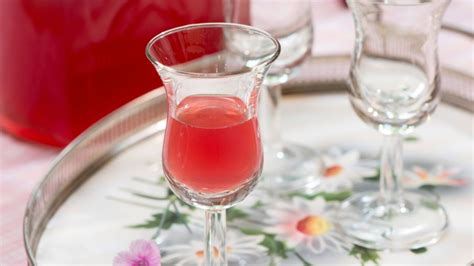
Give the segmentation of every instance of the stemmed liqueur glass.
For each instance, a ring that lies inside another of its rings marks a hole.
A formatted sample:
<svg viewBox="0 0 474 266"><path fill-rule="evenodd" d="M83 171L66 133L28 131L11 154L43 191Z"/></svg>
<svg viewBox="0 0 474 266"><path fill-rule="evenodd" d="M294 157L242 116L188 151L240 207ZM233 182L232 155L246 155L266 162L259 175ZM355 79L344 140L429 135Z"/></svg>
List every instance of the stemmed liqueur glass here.
<svg viewBox="0 0 474 266"><path fill-rule="evenodd" d="M400 182L403 175L402 136L410 132L430 116L439 101L439 74L437 54L437 37L443 14L450 0L348 0L356 26L356 40L350 75L350 99L353 109L363 121L373 126L384 135L384 144L381 155L380 174L380 193L363 193L354 195L342 204L338 217L339 225L348 238L358 245L376 249L400 250L420 248L438 241L448 225L448 219L445 211L435 198L416 192L404 192Z"/></svg>
<svg viewBox="0 0 474 266"><path fill-rule="evenodd" d="M252 27L228 23L207 23L189 25L165 31L152 39L146 47L146 55L155 67L164 84L166 90L168 106L168 116L163 148L163 167L166 178L172 191L181 199L191 205L206 210L205 242L206 246L205 251L207 265L226 265L225 223L225 209L244 199L256 184L261 173L263 158L256 111L260 89L264 76L270 65L279 55L280 47L278 42L267 33Z"/></svg>
<svg viewBox="0 0 474 266"><path fill-rule="evenodd" d="M263 172L263 183L266 188L283 190L308 189L313 188L319 184L319 172L321 168L320 160L310 148L283 140L281 135L280 116L280 109L282 86L297 74L299 68L306 58L310 56L313 42L313 30L310 0L252 0L245 5L239 0L226 0L226 20L230 22L236 22L250 25L267 31L281 43L281 53L279 57L273 64L264 81L265 88L262 92L260 111L261 125L265 154L265 162ZM248 7L247 13L241 10Z"/></svg>

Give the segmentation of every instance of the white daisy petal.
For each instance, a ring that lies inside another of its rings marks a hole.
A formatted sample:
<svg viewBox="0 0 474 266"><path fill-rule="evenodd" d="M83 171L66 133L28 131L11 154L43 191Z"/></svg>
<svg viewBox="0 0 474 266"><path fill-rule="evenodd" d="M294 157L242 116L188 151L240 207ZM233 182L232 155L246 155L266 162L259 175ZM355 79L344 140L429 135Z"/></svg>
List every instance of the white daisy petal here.
<svg viewBox="0 0 474 266"><path fill-rule="evenodd" d="M341 252L345 252L345 248L351 245L347 243L341 239L338 239L337 235L327 234L325 237L326 244L333 250L335 250Z"/></svg>
<svg viewBox="0 0 474 266"><path fill-rule="evenodd" d="M323 163L326 167L331 166L335 164L336 164L335 160L334 160L329 156L327 155L323 155L322 154L321 159L323 162Z"/></svg>
<svg viewBox="0 0 474 266"><path fill-rule="evenodd" d="M311 205L310 205L307 203L306 203L309 209L311 209L312 213L322 213L324 210L326 203L325 199L321 197L318 197L311 201Z"/></svg>
<svg viewBox="0 0 474 266"><path fill-rule="evenodd" d="M232 243L237 244L242 247L251 246L258 244L264 240L264 236L262 235L259 235L255 236L245 236L238 239L238 240Z"/></svg>
<svg viewBox="0 0 474 266"><path fill-rule="evenodd" d="M266 211L269 216L273 219L279 220L279 221L290 218L291 216L291 212L278 209L274 209L276 210L268 210Z"/></svg>
<svg viewBox="0 0 474 266"><path fill-rule="evenodd" d="M291 235L279 236L277 235L276 237L278 240L286 242L286 243L289 248L293 248L297 246L304 240L304 236L303 235L299 233L296 233Z"/></svg>
<svg viewBox="0 0 474 266"><path fill-rule="evenodd" d="M355 164L359 161L360 157L360 153L359 152L355 150L352 150L346 153L338 160L340 164L341 164L344 166L351 166Z"/></svg>
<svg viewBox="0 0 474 266"><path fill-rule="evenodd" d="M276 225L265 229L265 232L272 234L274 234L278 235L287 233L288 231L289 226L285 225Z"/></svg>
<svg viewBox="0 0 474 266"><path fill-rule="evenodd" d="M308 243L307 248L311 251L316 254L323 252L326 246L325 241L321 238L315 237Z"/></svg>
<svg viewBox="0 0 474 266"><path fill-rule="evenodd" d="M240 256L245 255L254 256L258 256L260 255L265 251L267 250L265 249L261 250L239 250L238 253L234 252L230 252L233 254L237 254L236 255L238 254Z"/></svg>
<svg viewBox="0 0 474 266"><path fill-rule="evenodd" d="M298 248L303 246L313 253L319 253L328 248L332 250L342 250L341 246L337 240L335 231L332 227L326 228L322 227L317 219L322 219L331 224L331 214L334 210L332 203L327 203L322 197L318 197L313 200L308 200L301 198L294 198L289 202L293 207L291 211L281 208L278 201L272 211L266 212L271 222L263 231L275 234L277 239L283 241L291 248ZM293 223L288 223L287 219L281 219L280 216L284 217L289 216L293 217ZM303 222L302 226L300 229L300 222ZM282 212L287 212L283 216ZM278 217L274 216L276 213Z"/></svg>
<svg viewBox="0 0 474 266"><path fill-rule="evenodd" d="M171 262L179 258L185 258L189 256L189 253L187 252L176 252L178 253L167 254L161 258L161 260L164 264L165 263ZM193 256L194 258L194 253Z"/></svg>
<svg viewBox="0 0 474 266"><path fill-rule="evenodd" d="M362 166L357 166L353 168L354 173L356 173L357 177L360 178L365 177L369 177L373 176L377 174L377 170L376 169Z"/></svg>
<svg viewBox="0 0 474 266"><path fill-rule="evenodd" d="M196 266L202 265L204 260L198 260L198 262L195 258L189 257L191 258L186 258L177 262L175 266L179 266L192 265L198 265Z"/></svg>
<svg viewBox="0 0 474 266"><path fill-rule="evenodd" d="M190 249L189 245L172 245L174 246L162 247L161 250L164 251L169 252L173 251L180 250Z"/></svg>

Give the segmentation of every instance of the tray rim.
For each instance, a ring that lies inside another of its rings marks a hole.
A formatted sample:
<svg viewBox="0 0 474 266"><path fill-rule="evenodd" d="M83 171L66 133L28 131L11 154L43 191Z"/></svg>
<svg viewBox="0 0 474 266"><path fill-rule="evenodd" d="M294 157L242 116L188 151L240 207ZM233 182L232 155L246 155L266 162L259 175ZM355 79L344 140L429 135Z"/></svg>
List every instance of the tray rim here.
<svg viewBox="0 0 474 266"><path fill-rule="evenodd" d="M283 92L284 94L305 93L313 92L322 93L327 92L346 91L349 85L348 78L349 72L345 77L341 76L329 81L325 80L299 79L297 78L282 86ZM444 86L441 84L440 91L441 95L440 100L445 103L471 113L474 113L474 103L470 100L463 98L448 90L443 90ZM330 61L344 63L349 66L351 62L351 54L335 54L337 55L317 56L313 56L307 59L309 65L314 64L318 61ZM469 84L474 84L474 76L457 69L440 65L439 70L442 81L443 79L443 74L449 76L459 79L469 80ZM470 93L474 95L474 87L472 87Z"/></svg>
<svg viewBox="0 0 474 266"><path fill-rule="evenodd" d="M77 137L58 154L51 164L48 171L34 188L31 193L28 200L23 218L22 226L23 232L23 243L27 255L28 265L37 265L36 260L36 252L37 246L46 227L49 221L54 215L59 208L76 189L91 176L86 174L98 169L105 163L116 155L127 148L164 130L164 127L150 127L125 139L118 145L109 149L104 155L80 172L71 183L54 200L52 209L47 212L39 223L39 229L33 237L33 241L29 240L26 233L28 230L28 218L34 204L39 197L42 190L45 186L47 182L67 157L76 150L79 145L89 139L92 135L113 122L118 117L125 114L143 104L159 97L165 98L165 93L163 88L159 87L129 102L110 113L89 127Z"/></svg>

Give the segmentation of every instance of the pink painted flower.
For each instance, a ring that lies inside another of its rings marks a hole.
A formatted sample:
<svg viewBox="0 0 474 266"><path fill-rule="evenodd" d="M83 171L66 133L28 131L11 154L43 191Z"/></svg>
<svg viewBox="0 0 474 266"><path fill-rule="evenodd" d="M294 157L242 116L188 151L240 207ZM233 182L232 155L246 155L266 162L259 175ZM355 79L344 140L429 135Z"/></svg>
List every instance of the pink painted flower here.
<svg viewBox="0 0 474 266"><path fill-rule="evenodd" d="M161 266L160 259L161 261L160 252L158 247L154 241L150 240L136 240L130 244L129 251L123 251L118 254L114 259L113 264L115 266Z"/></svg>

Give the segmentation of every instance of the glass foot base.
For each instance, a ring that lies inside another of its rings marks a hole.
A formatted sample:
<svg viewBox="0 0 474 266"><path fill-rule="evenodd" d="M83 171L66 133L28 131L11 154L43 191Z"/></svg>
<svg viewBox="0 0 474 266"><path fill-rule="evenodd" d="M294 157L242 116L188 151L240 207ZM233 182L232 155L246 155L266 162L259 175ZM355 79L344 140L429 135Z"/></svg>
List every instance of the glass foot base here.
<svg viewBox="0 0 474 266"><path fill-rule="evenodd" d="M308 148L299 145L286 143L281 149L266 147L264 160L264 164L261 183L264 188L282 190L286 191L297 190L312 189L318 186L320 182L320 174L322 170L322 164L320 159L315 152Z"/></svg>
<svg viewBox="0 0 474 266"><path fill-rule="evenodd" d="M365 193L357 194L342 203L337 215L338 227L344 234L348 241L361 246L373 249L382 250L404 250L422 248L436 243L441 237L445 231L448 225L448 217L443 207L441 207L435 198L423 193L411 193L407 192L403 195L403 199L396 203L382 203L379 197L378 193Z"/></svg>

